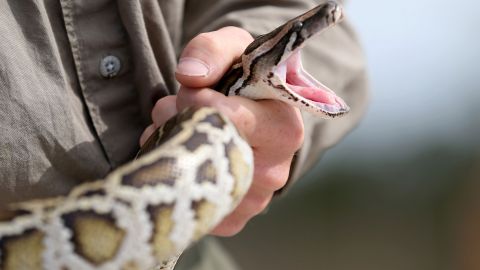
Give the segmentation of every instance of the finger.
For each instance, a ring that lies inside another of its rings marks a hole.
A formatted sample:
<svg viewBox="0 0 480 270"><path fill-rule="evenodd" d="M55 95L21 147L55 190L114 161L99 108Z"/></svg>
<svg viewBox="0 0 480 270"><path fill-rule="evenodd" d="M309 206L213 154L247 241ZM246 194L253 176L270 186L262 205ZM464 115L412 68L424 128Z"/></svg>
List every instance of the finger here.
<svg viewBox="0 0 480 270"><path fill-rule="evenodd" d="M216 108L227 116L235 125L240 132L247 140L252 147L261 146L270 150L274 147L276 151L283 151L289 155L298 150L303 141L304 130L302 117L299 110L280 101L270 100L255 101L241 97L226 97L220 93L207 88L199 89L193 89L181 87L177 99L177 109L179 110L191 106L210 106Z"/></svg>
<svg viewBox="0 0 480 270"><path fill-rule="evenodd" d="M245 49L253 40L252 36L246 31L240 28L234 27L225 27L216 31L199 34L195 37L187 44L182 53L176 71L176 77L180 84L189 87L195 88L206 87L214 85L232 65L235 60L242 54Z"/></svg>
<svg viewBox="0 0 480 270"><path fill-rule="evenodd" d="M157 128L164 124L166 121L178 113L177 110L176 105L176 101L177 97L175 96L167 96L158 100L155 105L152 111L151 116L155 127Z"/></svg>
<svg viewBox="0 0 480 270"><path fill-rule="evenodd" d="M255 179L254 183L257 187L267 191L274 192L284 187L287 182L289 176L291 164L293 159L293 153L284 155L275 153L273 156L271 151L265 151L261 148L257 148L254 152L255 165L253 179Z"/></svg>
<svg viewBox="0 0 480 270"><path fill-rule="evenodd" d="M248 193L232 213L226 217L223 221L212 230L211 234L219 236L232 236L236 234L242 230L248 221L257 215L263 212L266 208L272 199L273 193L262 189L252 185Z"/></svg>
<svg viewBox="0 0 480 270"><path fill-rule="evenodd" d="M140 146L143 146L144 144L150 136L154 133L157 128L156 128L153 123L146 128L140 137L139 142Z"/></svg>

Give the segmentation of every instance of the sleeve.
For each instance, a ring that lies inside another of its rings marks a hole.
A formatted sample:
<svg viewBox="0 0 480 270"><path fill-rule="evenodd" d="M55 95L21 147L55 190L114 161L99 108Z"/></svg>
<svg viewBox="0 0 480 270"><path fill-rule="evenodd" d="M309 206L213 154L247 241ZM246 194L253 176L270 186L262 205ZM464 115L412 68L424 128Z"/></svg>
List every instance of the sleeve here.
<svg viewBox="0 0 480 270"><path fill-rule="evenodd" d="M349 22L347 14L341 23L310 41L302 52L305 68L317 79L332 89L349 104L351 110L346 116L332 120L317 119L307 113L303 114L305 129L304 146L297 152L293 162L288 183L280 192L287 189L308 170L313 167L325 151L337 143L350 131L356 126L365 111L368 98L368 85L365 61L359 41L352 27ZM255 36L272 30L279 25L292 18L319 4L326 2L322 0L267 0L263 1L253 0L209 0L200 2L191 0L186 2L185 9L185 17L183 43L187 42L199 33L213 30L226 26L237 26L245 29Z"/></svg>

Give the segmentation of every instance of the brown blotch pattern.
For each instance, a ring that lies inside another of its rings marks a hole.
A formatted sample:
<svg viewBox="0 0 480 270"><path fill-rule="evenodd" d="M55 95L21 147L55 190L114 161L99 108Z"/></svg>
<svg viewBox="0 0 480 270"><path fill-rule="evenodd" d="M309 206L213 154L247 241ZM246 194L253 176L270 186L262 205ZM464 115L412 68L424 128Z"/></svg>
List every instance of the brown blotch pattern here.
<svg viewBox="0 0 480 270"><path fill-rule="evenodd" d="M227 157L229 161L229 170L230 174L234 177L235 181L235 185L233 189L231 194L236 202L242 194L241 193L240 184L247 175L249 171L249 167L247 163L243 157L242 153L236 144L232 141L225 145L225 152Z"/></svg>
<svg viewBox="0 0 480 270"><path fill-rule="evenodd" d="M158 146L161 145L184 130L181 124L183 122L190 120L197 110L193 108L187 108L178 114L169 119L165 124L154 132L147 140L137 154L137 158L153 150Z"/></svg>
<svg viewBox="0 0 480 270"><path fill-rule="evenodd" d="M202 132L194 131L194 132L183 144L186 148L189 151L193 152L196 150L201 146L207 144L211 144L209 140L208 141L208 136L207 134Z"/></svg>
<svg viewBox="0 0 480 270"><path fill-rule="evenodd" d="M43 241L45 236L43 232L33 229L24 232L20 235L3 237L0 241L1 255L1 260L0 269L8 270L27 269L31 270L42 269L42 256L44 248Z"/></svg>
<svg viewBox="0 0 480 270"><path fill-rule="evenodd" d="M209 182L215 184L217 181L217 177L216 170L213 164L213 161L209 159L210 160L207 160L199 166L199 167L196 174L196 182L199 183Z"/></svg>
<svg viewBox="0 0 480 270"><path fill-rule="evenodd" d="M174 224L172 218L173 208L173 204L165 205L163 204L154 206L152 205L146 207L153 225L153 233L150 241L153 247L154 256L158 259L164 258L168 256L171 256L175 248L174 244L171 241L168 236L169 236Z"/></svg>
<svg viewBox="0 0 480 270"><path fill-rule="evenodd" d="M214 127L216 128L223 129L226 124L226 123L222 117L217 113L213 114L210 114L204 118L201 122L202 123L206 122L207 123L208 123Z"/></svg>
<svg viewBox="0 0 480 270"><path fill-rule="evenodd" d="M217 91L227 96L229 95L230 89L243 75L243 66L240 66L235 68L231 68L220 80L214 88ZM241 58L237 59L240 63L241 59Z"/></svg>
<svg viewBox="0 0 480 270"><path fill-rule="evenodd" d="M101 264L113 259L121 245L125 236L125 231L117 227L113 218L107 214L99 214L92 211L78 211L73 213L63 214L62 218L67 228L71 229L72 235L72 244L73 242L75 252L86 260L97 266L101 265Z"/></svg>
<svg viewBox="0 0 480 270"><path fill-rule="evenodd" d="M131 173L124 175L122 179L122 184L139 188L146 186L155 186L161 183L170 186L174 186L175 180L180 177L180 173L178 170L174 170L177 162L175 158L167 157L162 157L153 163L143 166L135 171Z"/></svg>
<svg viewBox="0 0 480 270"><path fill-rule="evenodd" d="M105 190L102 188L97 188L99 189L94 189L85 191L84 193L79 196L80 197L84 197L86 198L96 196L105 196L106 194Z"/></svg>
<svg viewBox="0 0 480 270"><path fill-rule="evenodd" d="M8 209L1 209L0 212L0 222L10 222L14 220L17 217L31 214L31 212L27 210L19 209L12 210Z"/></svg>
<svg viewBox="0 0 480 270"><path fill-rule="evenodd" d="M192 209L194 209L196 214L195 216L196 222L196 227L194 233L194 240L196 240L207 233L211 228L211 219L214 214L216 207L215 205L204 199L199 201L192 201Z"/></svg>

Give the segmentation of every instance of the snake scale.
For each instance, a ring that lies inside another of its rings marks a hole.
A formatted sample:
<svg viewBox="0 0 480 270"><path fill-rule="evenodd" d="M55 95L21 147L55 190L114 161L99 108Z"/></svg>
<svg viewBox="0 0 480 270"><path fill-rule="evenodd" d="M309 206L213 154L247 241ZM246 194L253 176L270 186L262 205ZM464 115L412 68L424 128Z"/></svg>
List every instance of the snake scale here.
<svg viewBox="0 0 480 270"><path fill-rule="evenodd" d="M205 235L229 213L233 210L251 185L253 171L253 156L251 148L240 136L231 122L213 108L186 109L156 131L142 148L137 158L115 170L104 179L78 185L66 196L24 202L6 207L0 211L0 269L46 269L50 270L97 269L173 269L178 257L191 243ZM277 99L324 118L331 118L347 113L349 109L343 100L303 70L300 57L300 49L311 36L337 23L342 17L341 7L335 2L329 1L287 22L271 32L256 38L218 84L216 90L227 95L238 95L253 99Z"/></svg>

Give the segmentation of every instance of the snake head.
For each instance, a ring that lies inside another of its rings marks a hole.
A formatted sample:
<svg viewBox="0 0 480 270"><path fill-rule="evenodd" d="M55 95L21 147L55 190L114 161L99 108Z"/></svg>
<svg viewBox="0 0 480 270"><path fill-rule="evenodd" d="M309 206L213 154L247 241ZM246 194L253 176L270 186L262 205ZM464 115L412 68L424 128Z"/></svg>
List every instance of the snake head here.
<svg viewBox="0 0 480 270"><path fill-rule="evenodd" d="M306 41L315 35L338 23L343 17L342 7L334 1L329 1L285 23L271 32L256 38L246 49L240 60L220 82L219 90L227 95L239 95L254 99L275 99L283 101L302 110L307 111L324 118L331 118L345 114L349 111L348 105L328 87L318 81L304 69L301 60L300 52Z"/></svg>

